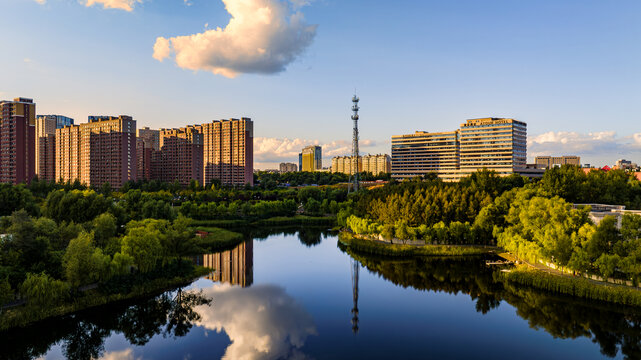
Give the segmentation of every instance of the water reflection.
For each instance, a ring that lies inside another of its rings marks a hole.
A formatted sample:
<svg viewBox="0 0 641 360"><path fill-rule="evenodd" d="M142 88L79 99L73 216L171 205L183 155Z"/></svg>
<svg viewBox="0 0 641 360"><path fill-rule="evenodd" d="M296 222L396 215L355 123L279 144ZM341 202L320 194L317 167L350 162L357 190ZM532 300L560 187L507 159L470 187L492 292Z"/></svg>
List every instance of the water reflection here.
<svg viewBox="0 0 641 360"><path fill-rule="evenodd" d="M336 233L326 227L314 226L295 227L289 226L277 227L242 229L237 229L237 231L241 231L254 240L262 241L267 239L268 237L276 235L297 235L300 243L308 247L313 247L319 245L322 241L322 239Z"/></svg>
<svg viewBox="0 0 641 360"><path fill-rule="evenodd" d="M207 278L215 282L227 283L244 287L252 286L253 280L253 240L249 239L230 250L196 256L193 260L197 264L213 270L207 277Z"/></svg>
<svg viewBox="0 0 641 360"><path fill-rule="evenodd" d="M544 330L556 338L566 339L571 338L586 337L599 344L602 355L614 357L620 352L628 359L641 359L641 313L638 309L555 295L502 283L499 278L497 271L484 266L484 258L472 257L450 258L426 257L398 260L354 253L342 247L339 242L339 246L369 271L399 286L412 288L423 291L447 292L453 294L464 293L476 301L476 310L484 314L500 305L502 300L516 308L518 316L528 321L531 328Z"/></svg>
<svg viewBox="0 0 641 360"><path fill-rule="evenodd" d="M312 318L301 305L285 292L284 288L273 285L257 285L247 288L225 284L216 284L211 287L203 290L205 295L214 299L215 307L202 306L196 309L202 318L198 321L198 325L219 332L224 331L232 342L226 350L224 358L229 359L255 359L306 358L300 349L304 344L308 336L318 334Z"/></svg>
<svg viewBox="0 0 641 360"><path fill-rule="evenodd" d="M185 292L180 290L176 293L166 293L133 303L124 303L92 309L72 315L46 320L29 327L14 329L0 333L0 341L1 357L9 359L30 359L39 357L47 353L53 344L60 344L64 356L69 359L80 359L113 358L119 354L105 352L104 341L114 333L121 333L132 345L146 345L153 336L161 334L165 337L181 337L187 334L195 322L201 320L201 315L195 310L208 308L212 300L199 292Z"/></svg>

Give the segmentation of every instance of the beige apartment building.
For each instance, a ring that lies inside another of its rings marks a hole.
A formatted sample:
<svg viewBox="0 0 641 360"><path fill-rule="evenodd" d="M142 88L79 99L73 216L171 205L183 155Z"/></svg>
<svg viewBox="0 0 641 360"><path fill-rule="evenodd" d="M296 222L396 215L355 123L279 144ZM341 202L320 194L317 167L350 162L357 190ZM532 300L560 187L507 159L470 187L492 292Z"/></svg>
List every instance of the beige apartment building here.
<svg viewBox="0 0 641 360"><path fill-rule="evenodd" d="M279 172L282 173L297 172L298 170L298 165L297 165L294 163L280 163L279 166Z"/></svg>
<svg viewBox="0 0 641 360"><path fill-rule="evenodd" d="M391 159L389 155L383 154L371 155L367 155L358 157L358 171L356 168L356 164L353 160L353 156L334 157L332 160L332 165L331 172L336 173L353 174L356 172L368 172L377 175L383 173L391 173Z"/></svg>
<svg viewBox="0 0 641 360"><path fill-rule="evenodd" d="M203 135L203 152L204 180L205 184L209 184L215 179L220 180L222 184L235 185L243 185L248 184L253 185L253 121L249 118L222 120L195 126Z"/></svg>
<svg viewBox="0 0 641 360"><path fill-rule="evenodd" d="M572 165L581 166L580 156L535 156L535 163L539 168L543 168L547 169L568 164L568 165Z"/></svg>
<svg viewBox="0 0 641 360"><path fill-rule="evenodd" d="M392 177L401 180L424 175L428 173L435 173L441 178L448 181L455 181L480 169L485 168L495 171L501 175L508 175L526 168L526 124L520 121L504 118L482 118L467 120L457 131L432 133L418 131L413 134L392 136Z"/></svg>

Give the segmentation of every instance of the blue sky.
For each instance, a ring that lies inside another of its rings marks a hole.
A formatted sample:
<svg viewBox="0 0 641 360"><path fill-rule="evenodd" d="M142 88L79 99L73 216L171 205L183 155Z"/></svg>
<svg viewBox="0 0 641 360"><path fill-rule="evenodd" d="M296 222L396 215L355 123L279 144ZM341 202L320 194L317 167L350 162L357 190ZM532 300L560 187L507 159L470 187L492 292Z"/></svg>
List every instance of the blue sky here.
<svg viewBox="0 0 641 360"><path fill-rule="evenodd" d="M64 114L84 123L88 114L129 114L138 120L138 126L175 127L223 118L249 116L255 120L255 161L260 169L274 167L281 161L297 162L297 153L305 144L323 144L325 159L349 153L351 135L350 100L355 88L361 98L361 122L362 151L374 153L390 152L390 136L419 130L432 131L454 130L468 118L492 116L517 118L528 123L529 157L539 154L574 154L595 165L612 164L619 157L641 162L641 125L638 106L641 98L641 2L573 0L501 1L354 1L324 0L287 2L283 0L107 0L1 0L0 31L4 36L0 63L0 98L33 97L40 113ZM235 30L224 29L232 18L225 5L236 17Z"/></svg>

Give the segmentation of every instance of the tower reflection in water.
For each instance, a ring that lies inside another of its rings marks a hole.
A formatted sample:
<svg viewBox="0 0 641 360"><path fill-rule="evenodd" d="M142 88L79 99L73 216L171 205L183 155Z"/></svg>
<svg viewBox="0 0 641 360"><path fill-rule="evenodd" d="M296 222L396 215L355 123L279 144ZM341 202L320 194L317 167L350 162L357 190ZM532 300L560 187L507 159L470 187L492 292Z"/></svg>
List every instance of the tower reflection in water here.
<svg viewBox="0 0 641 360"><path fill-rule="evenodd" d="M205 277L215 282L226 283L243 287L248 287L252 285L253 281L253 240L248 240L243 242L233 249L214 253L196 256L194 260L196 264L212 269L212 272Z"/></svg>
<svg viewBox="0 0 641 360"><path fill-rule="evenodd" d="M353 297L353 307L351 311L352 315L351 324L352 322L352 330L354 334L357 334L359 330L359 316L358 303L359 287L358 289L359 281L359 271L360 263L356 260L354 258L350 258L351 266L352 291Z"/></svg>

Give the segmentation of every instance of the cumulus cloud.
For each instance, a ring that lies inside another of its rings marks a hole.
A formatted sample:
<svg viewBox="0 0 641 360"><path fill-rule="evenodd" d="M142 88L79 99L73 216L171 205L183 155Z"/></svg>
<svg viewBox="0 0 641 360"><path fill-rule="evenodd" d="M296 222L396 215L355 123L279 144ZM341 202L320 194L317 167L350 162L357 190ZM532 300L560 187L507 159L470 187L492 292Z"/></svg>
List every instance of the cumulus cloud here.
<svg viewBox="0 0 641 360"><path fill-rule="evenodd" d="M139 360L142 358L138 357L139 358L134 357L133 348L129 348L121 351L118 351L106 352L103 356L98 359L100 360Z"/></svg>
<svg viewBox="0 0 641 360"><path fill-rule="evenodd" d="M229 336L231 343L226 350L224 359L242 359L249 360L260 359L305 358L300 349L304 344L308 336L317 334L313 320L303 307L299 304L280 287L272 285L258 285L247 288L243 288L226 284L216 284L209 288L204 290L204 295L214 298L212 307L205 305L195 308L202 318L197 325L219 332L223 331Z"/></svg>
<svg viewBox="0 0 641 360"><path fill-rule="evenodd" d="M257 137L254 140L254 158L258 166L265 163L297 162L299 154L303 147L311 145L322 145L323 157L345 156L351 154L351 141L341 140L323 143L318 140L309 140L297 138L292 139L286 138L279 138ZM364 139L359 142L360 147L363 151L378 145L374 140ZM323 161L326 167L329 165Z"/></svg>
<svg viewBox="0 0 641 360"><path fill-rule="evenodd" d="M613 163L615 159L623 157L639 156L641 149L641 133L637 133L627 136L619 136L613 131L603 131L599 132L584 133L572 132L547 132L542 134L528 137L528 154L531 157L542 155L577 155L582 157L582 161L586 162L595 161L605 161L605 163Z"/></svg>
<svg viewBox="0 0 641 360"><path fill-rule="evenodd" d="M179 67L196 71L202 70L232 78L242 73L274 74L284 71L287 65L294 61L311 43L316 33L316 25L308 25L298 7L305 3L300 0L295 0L290 3L283 0L222 0L231 17L229 22L224 29L220 27L191 35L166 38L158 37L155 44L153 57L160 61L173 55L176 63Z"/></svg>
<svg viewBox="0 0 641 360"><path fill-rule="evenodd" d="M138 3L142 3L142 0L85 0L84 2L85 6L89 7L97 4L101 4L104 9L117 9L124 10L129 12L133 11L134 6Z"/></svg>

